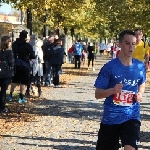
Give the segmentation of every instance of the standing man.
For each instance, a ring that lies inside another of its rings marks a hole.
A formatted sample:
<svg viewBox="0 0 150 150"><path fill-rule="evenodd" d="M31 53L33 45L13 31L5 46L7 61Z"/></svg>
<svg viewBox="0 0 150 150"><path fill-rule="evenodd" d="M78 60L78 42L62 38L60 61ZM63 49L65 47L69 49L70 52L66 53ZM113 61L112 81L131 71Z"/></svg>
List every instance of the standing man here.
<svg viewBox="0 0 150 150"><path fill-rule="evenodd" d="M28 101L24 98L26 90L26 86L27 86L30 79L30 70L26 68L23 66L15 66L14 76L12 78L12 82L10 91L10 95L8 96L8 100L11 101L12 101L12 93L13 93L15 88L17 84L20 84L20 92L18 102L21 103L25 103ZM35 58L35 55L32 46L28 43L26 41L28 32L24 30L21 32L20 33L19 37L12 45L12 50L14 55L14 59L18 58L25 62L29 64L29 60Z"/></svg>
<svg viewBox="0 0 150 150"><path fill-rule="evenodd" d="M54 45L54 36L49 36L47 41L44 45L43 52L43 57L45 65L46 72L45 75L45 86L51 86L51 82L52 70L51 58L52 52Z"/></svg>
<svg viewBox="0 0 150 150"><path fill-rule="evenodd" d="M75 65L75 69L80 69L81 63L81 59L83 47L81 43L81 40L78 40L78 43L75 43L74 48L74 53Z"/></svg>
<svg viewBox="0 0 150 150"><path fill-rule="evenodd" d="M137 146L140 136L140 103L142 100L142 96L144 92L145 88L146 73L144 63L136 59L132 58L132 55L134 51L136 43L136 39L135 34L132 30L123 30L119 35L119 45L121 49L120 54L118 58L113 59L103 66L96 80L95 85L96 88L95 93L95 98L97 99L106 98L104 102L104 110L99 132L98 135L98 139L97 143L96 150L118 150L119 146L119 139L121 139L122 146L124 146L125 150L137 150Z"/></svg>
<svg viewBox="0 0 150 150"><path fill-rule="evenodd" d="M142 29L136 29L134 30L136 37L136 45L135 49L133 53L133 58L135 58L145 63L146 70L147 68L148 70L149 56L149 48L148 43L142 41L143 34Z"/></svg>

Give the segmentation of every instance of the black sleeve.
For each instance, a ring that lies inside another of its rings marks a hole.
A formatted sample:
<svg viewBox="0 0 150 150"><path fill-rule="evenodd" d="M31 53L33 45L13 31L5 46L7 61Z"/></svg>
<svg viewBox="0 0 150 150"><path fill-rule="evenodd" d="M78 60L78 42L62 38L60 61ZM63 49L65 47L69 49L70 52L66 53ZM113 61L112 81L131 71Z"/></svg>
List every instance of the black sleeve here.
<svg viewBox="0 0 150 150"><path fill-rule="evenodd" d="M62 54L65 55L66 55L66 51L65 53L64 48L62 48Z"/></svg>
<svg viewBox="0 0 150 150"><path fill-rule="evenodd" d="M47 45L46 42L43 46L43 58L45 58L47 46L45 45Z"/></svg>
<svg viewBox="0 0 150 150"><path fill-rule="evenodd" d="M67 56L66 52L64 50L64 55Z"/></svg>
<svg viewBox="0 0 150 150"><path fill-rule="evenodd" d="M89 47L88 45L87 50L89 53Z"/></svg>
<svg viewBox="0 0 150 150"><path fill-rule="evenodd" d="M16 58L17 57L16 54L17 56L16 51L16 43L14 42L12 43L12 47L13 57Z"/></svg>
<svg viewBox="0 0 150 150"><path fill-rule="evenodd" d="M12 67L14 67L14 56L12 50L10 50L8 60L9 65Z"/></svg>
<svg viewBox="0 0 150 150"><path fill-rule="evenodd" d="M35 52L34 52L32 47L29 43L28 46L28 48L30 56L29 54L29 58L31 59L35 59Z"/></svg>

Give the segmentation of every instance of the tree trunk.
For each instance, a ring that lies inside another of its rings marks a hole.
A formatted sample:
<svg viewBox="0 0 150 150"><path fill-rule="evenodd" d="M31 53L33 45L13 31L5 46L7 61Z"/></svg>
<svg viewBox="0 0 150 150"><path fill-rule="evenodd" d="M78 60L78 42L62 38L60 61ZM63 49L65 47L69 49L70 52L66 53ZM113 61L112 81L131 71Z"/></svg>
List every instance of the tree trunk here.
<svg viewBox="0 0 150 150"><path fill-rule="evenodd" d="M27 11L27 28L30 29L30 35L32 35L32 14L31 9L28 8Z"/></svg>

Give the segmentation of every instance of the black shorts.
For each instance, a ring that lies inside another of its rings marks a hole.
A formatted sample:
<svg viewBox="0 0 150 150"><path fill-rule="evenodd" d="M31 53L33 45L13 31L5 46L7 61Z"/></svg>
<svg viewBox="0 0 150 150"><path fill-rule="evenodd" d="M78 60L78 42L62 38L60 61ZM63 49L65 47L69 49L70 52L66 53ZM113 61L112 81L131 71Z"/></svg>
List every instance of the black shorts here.
<svg viewBox="0 0 150 150"><path fill-rule="evenodd" d="M127 145L129 145L133 147L137 150L137 145L140 138L140 125L141 125L140 121L134 120L130 120L121 124L113 125L108 125L101 123L100 125L100 129L98 133L98 139L97 143L96 150L118 150L120 145L119 144L119 140L121 140L122 146Z"/></svg>
<svg viewBox="0 0 150 150"><path fill-rule="evenodd" d="M104 53L104 50L100 50L100 53Z"/></svg>
<svg viewBox="0 0 150 150"><path fill-rule="evenodd" d="M30 70L27 69L23 67L15 67L14 76L12 78L12 83L16 83L24 85L28 85L28 84L30 80Z"/></svg>

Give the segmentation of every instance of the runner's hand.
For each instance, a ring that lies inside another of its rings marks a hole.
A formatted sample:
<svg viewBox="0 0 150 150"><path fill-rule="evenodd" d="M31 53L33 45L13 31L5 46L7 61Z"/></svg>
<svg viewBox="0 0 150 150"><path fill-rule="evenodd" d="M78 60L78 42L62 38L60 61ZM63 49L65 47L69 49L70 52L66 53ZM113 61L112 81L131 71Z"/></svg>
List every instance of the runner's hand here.
<svg viewBox="0 0 150 150"><path fill-rule="evenodd" d="M143 93L139 92L135 94L135 100L140 103L142 100L142 94Z"/></svg>
<svg viewBox="0 0 150 150"><path fill-rule="evenodd" d="M121 84L116 84L113 90L114 90L114 94L121 93L123 85L124 84L119 83Z"/></svg>

